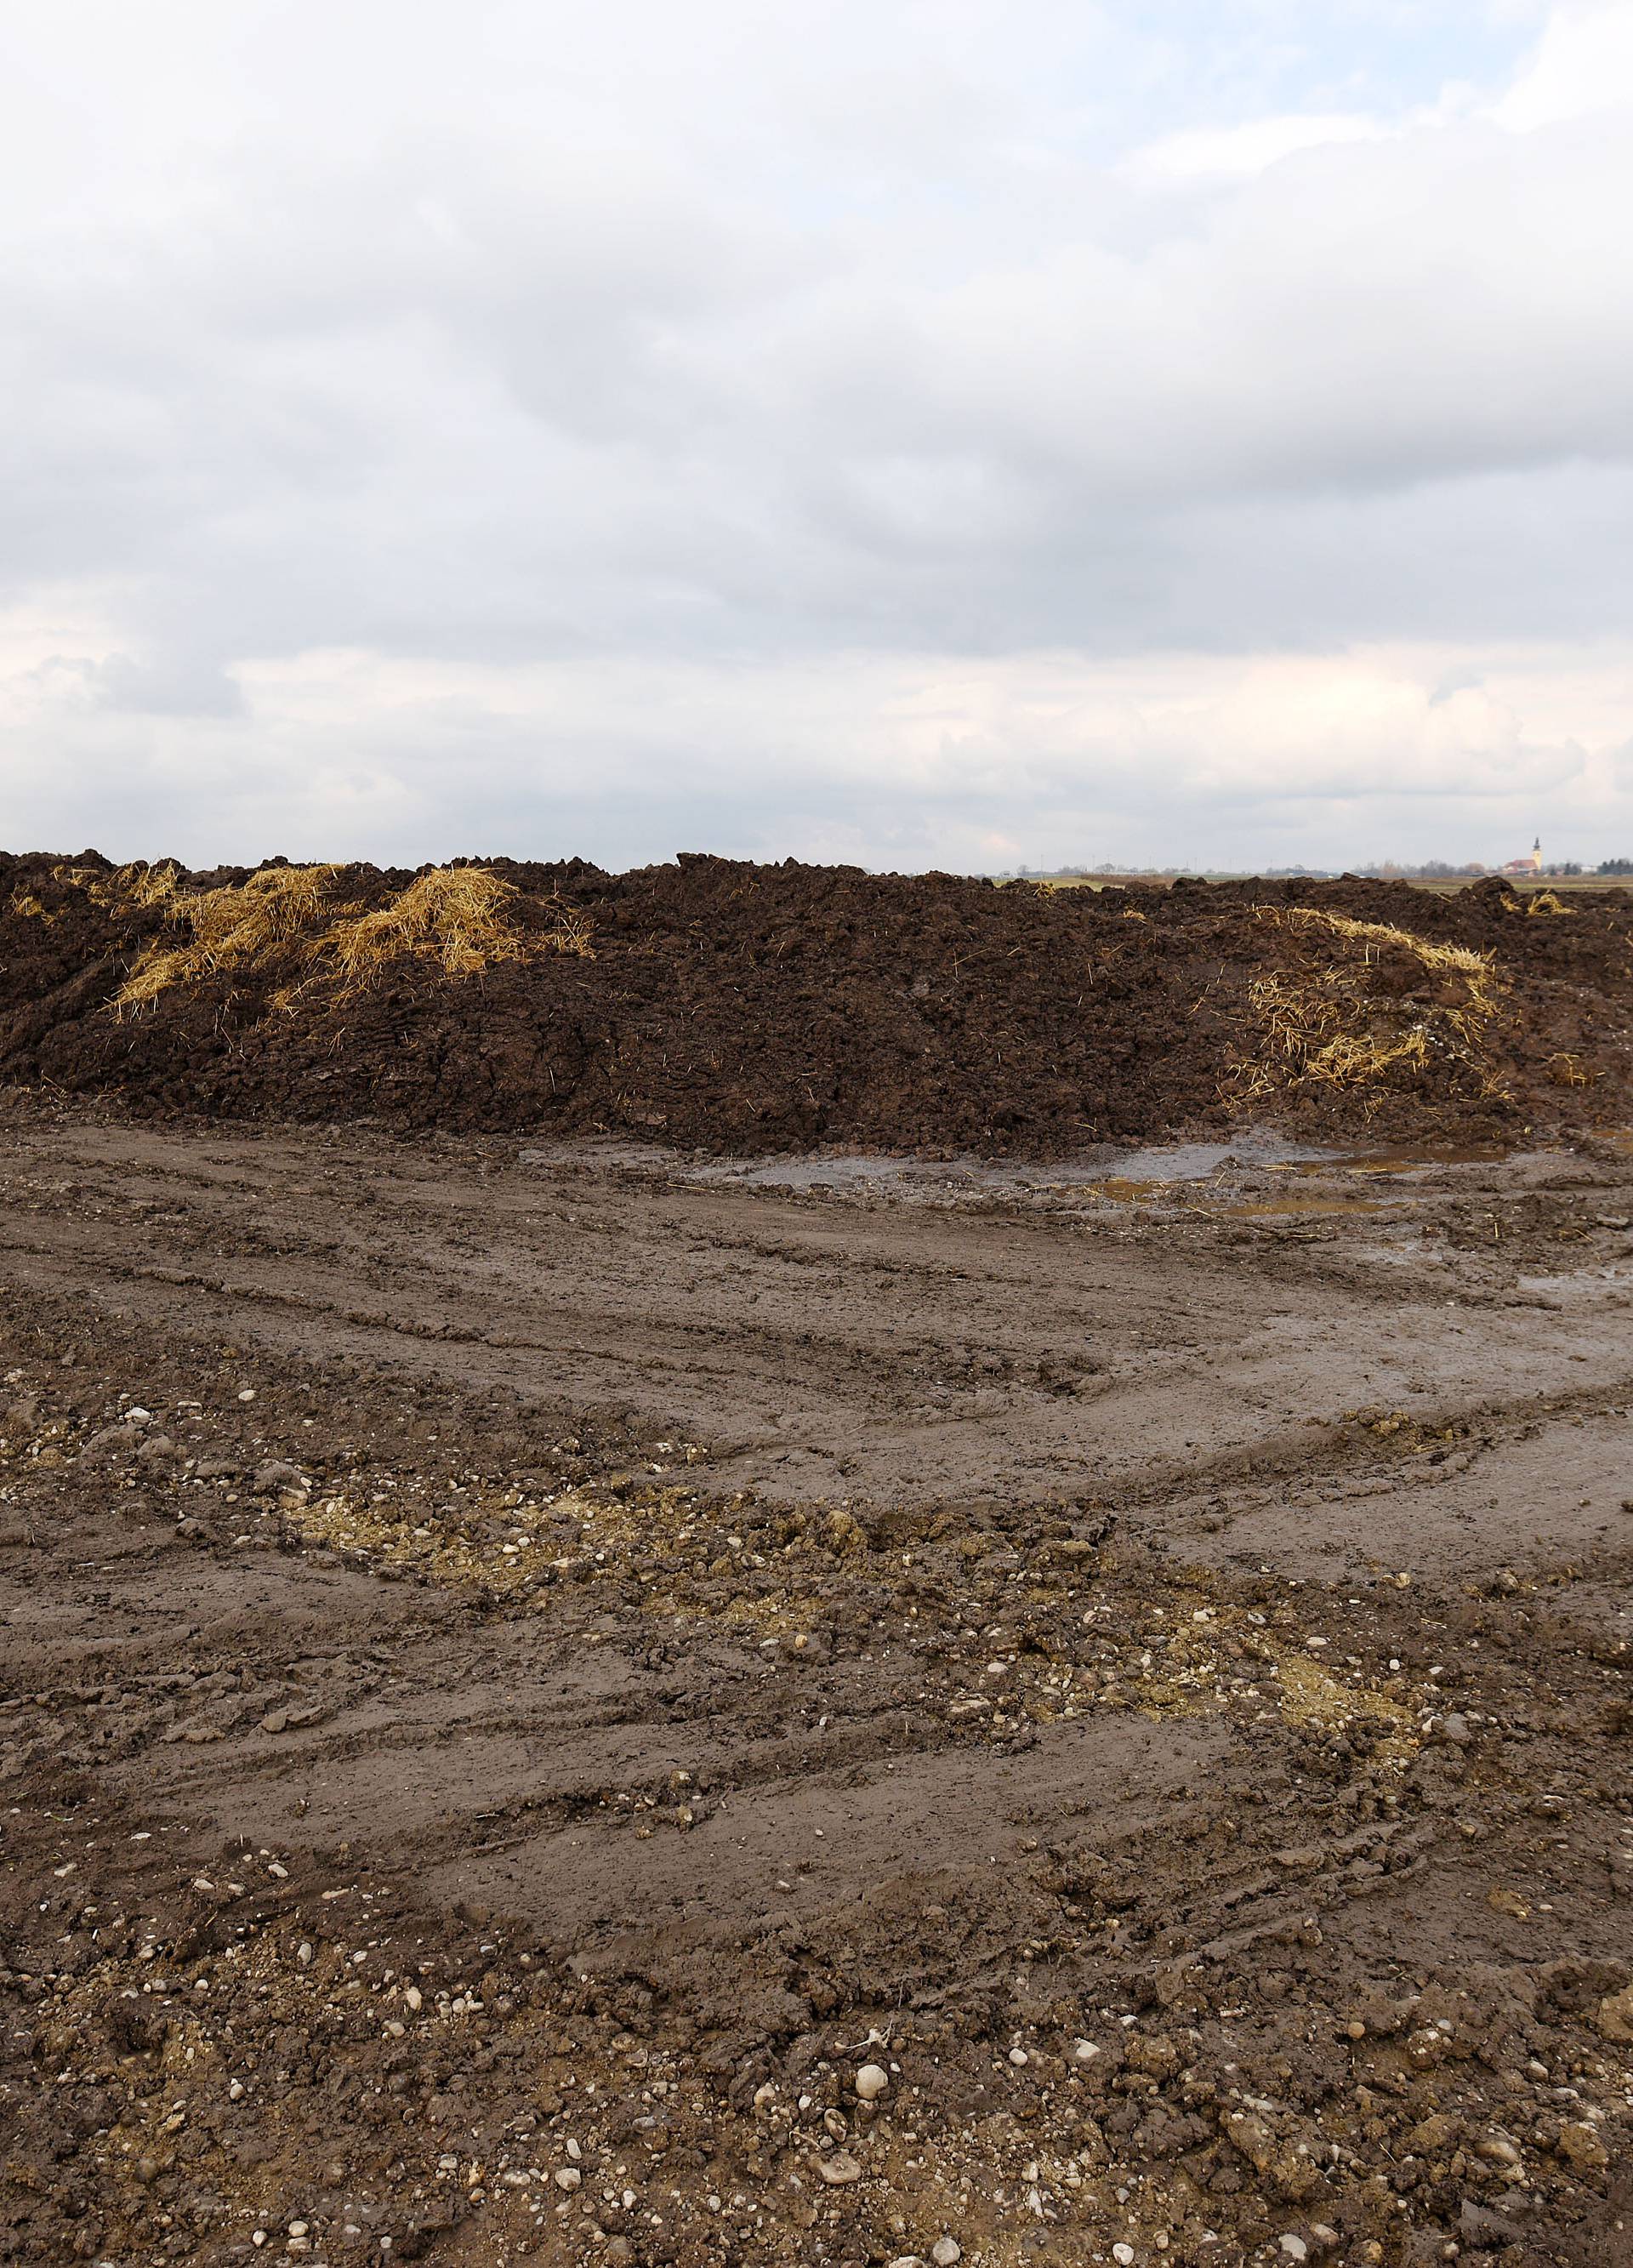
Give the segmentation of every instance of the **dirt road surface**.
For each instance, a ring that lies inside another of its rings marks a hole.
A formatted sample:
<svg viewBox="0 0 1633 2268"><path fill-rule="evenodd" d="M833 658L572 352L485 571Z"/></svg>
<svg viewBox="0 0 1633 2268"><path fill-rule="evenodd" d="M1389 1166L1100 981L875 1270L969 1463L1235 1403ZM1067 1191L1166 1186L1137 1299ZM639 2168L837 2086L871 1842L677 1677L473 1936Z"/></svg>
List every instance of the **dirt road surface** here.
<svg viewBox="0 0 1633 2268"><path fill-rule="evenodd" d="M13 1100L0 1120L0 1819L3 1849L0 2256L19 2262L872 2263L1464 2263L1607 2268L1633 2258L1633 1826L1627 1579L1633 1555L1633 1160L1609 1141L1526 1155L1301 1157L1272 1145L1025 1172L783 1160L761 1172L653 1152L300 1130L136 1127Z"/></svg>

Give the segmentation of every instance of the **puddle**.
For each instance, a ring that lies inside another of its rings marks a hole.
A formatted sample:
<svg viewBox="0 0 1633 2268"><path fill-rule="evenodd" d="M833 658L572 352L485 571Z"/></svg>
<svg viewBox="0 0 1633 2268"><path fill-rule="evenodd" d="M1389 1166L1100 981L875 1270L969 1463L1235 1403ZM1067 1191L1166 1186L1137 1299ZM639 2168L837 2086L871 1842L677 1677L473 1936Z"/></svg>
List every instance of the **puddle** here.
<svg viewBox="0 0 1633 2268"><path fill-rule="evenodd" d="M1284 1182L1276 1194L1199 1206L1195 1200L1204 1194L1225 1201L1254 1174L1306 1178L1401 1175L1502 1164L1513 1154L1497 1145L1421 1144L1346 1151L1293 1141L1268 1130L1246 1129L1225 1140L1120 1148L1108 1143L1074 1160L1041 1163L969 1158L935 1160L878 1153L773 1155L749 1159L677 1153L652 1145L617 1142L541 1145L522 1149L519 1162L548 1166L570 1162L644 1168L695 1186L887 1196L951 1202L992 1194L1051 1193L1122 1204L1181 1205L1229 1218L1378 1211L1388 1205L1332 1190L1300 1198ZM1633 1152L1633 1129L1600 1138Z"/></svg>
<svg viewBox="0 0 1633 2268"><path fill-rule="evenodd" d="M1312 1170L1339 1162L1334 1151L1295 1144L1271 1134L1248 1131L1219 1144L1194 1143L1135 1150L1107 1160L1114 1169L1110 1177L1096 1185L1107 1189L1120 1184L1144 1185L1203 1181L1229 1167L1276 1170Z"/></svg>
<svg viewBox="0 0 1633 2268"><path fill-rule="evenodd" d="M1400 1146L1370 1152L1331 1155L1324 1161L1331 1169L1357 1174L1397 1174L1438 1167L1497 1164L1505 1161L1512 1153L1497 1145ZM1292 1170L1308 1173L1320 1168L1303 1162Z"/></svg>
<svg viewBox="0 0 1633 2268"><path fill-rule="evenodd" d="M1122 1150L1108 1144L1077 1160L1040 1163L967 1158L939 1160L874 1153L783 1155L749 1159L677 1156L654 1146L625 1144L540 1145L521 1150L519 1163L545 1165L595 1158L603 1164L646 1166L699 1185L790 1189L803 1193L824 1189L972 1192L1013 1190L1080 1191L1132 1198L1159 1197L1166 1187L1197 1184L1225 1170L1289 1170L1335 1162L1336 1153L1251 1130L1218 1143L1193 1143Z"/></svg>
<svg viewBox="0 0 1633 2268"><path fill-rule="evenodd" d="M910 1182L922 1184L1005 1183L1018 1186L1046 1181L1058 1170L975 1161L942 1162L864 1154L826 1157L783 1157L755 1161L716 1161L694 1168L688 1178L745 1186L777 1187L803 1191L824 1188L846 1189Z"/></svg>
<svg viewBox="0 0 1633 2268"><path fill-rule="evenodd" d="M1041 1164L969 1159L938 1161L863 1154L698 1162L688 1176L751 1186L779 1185L801 1189L896 1183L989 1188L1076 1189L1147 1194L1168 1185L1202 1182L1229 1168L1268 1170L1315 1169L1337 1161L1335 1152L1286 1140L1272 1133L1247 1130L1219 1143L1189 1143L1119 1151L1109 1145L1078 1160Z"/></svg>
<svg viewBox="0 0 1633 2268"><path fill-rule="evenodd" d="M890 1188L961 1190L997 1188L1051 1188L1063 1185L1072 1170L1068 1167L967 1159L945 1161L879 1153L777 1155L751 1159L686 1155L633 1144L563 1145L524 1148L518 1153L520 1164L549 1165L579 1162L644 1167L699 1186L759 1188L807 1192L824 1189L865 1190Z"/></svg>

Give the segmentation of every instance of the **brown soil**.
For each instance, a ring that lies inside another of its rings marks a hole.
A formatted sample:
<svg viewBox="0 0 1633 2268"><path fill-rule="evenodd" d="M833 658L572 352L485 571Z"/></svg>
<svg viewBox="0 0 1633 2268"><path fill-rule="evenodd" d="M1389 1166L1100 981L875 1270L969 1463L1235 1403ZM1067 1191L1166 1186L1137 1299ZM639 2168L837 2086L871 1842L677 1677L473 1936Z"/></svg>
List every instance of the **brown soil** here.
<svg viewBox="0 0 1633 2268"><path fill-rule="evenodd" d="M1633 2250L1633 1779L1628 1762L1633 1160L1610 1141L1514 1158L1383 1152L1340 1165L1225 1164L1205 1182L918 1169L792 1193L695 1162L438 1138L101 1123L17 1098L0 1128L5 1267L0 1288L1 2256L19 2262L717 2264L972 2263L1610 2268Z"/></svg>
<svg viewBox="0 0 1633 2268"><path fill-rule="evenodd" d="M629 1133L721 1151L793 1151L817 1144L913 1152L1070 1157L1089 1144L1243 1116L1347 1133L1548 1130L1622 1122L1633 1114L1633 1057L1628 1048L1633 901L1624 891L1573 894L1565 910L1537 916L1499 882L1447 897L1377 883L1179 885L1169 890L1062 890L696 858L618 877L571 863L383 873L373 868L120 869L91 854L0 859L0 1077L150 1113L375 1122L457 1130ZM461 880L489 895L454 916L437 895Z"/></svg>

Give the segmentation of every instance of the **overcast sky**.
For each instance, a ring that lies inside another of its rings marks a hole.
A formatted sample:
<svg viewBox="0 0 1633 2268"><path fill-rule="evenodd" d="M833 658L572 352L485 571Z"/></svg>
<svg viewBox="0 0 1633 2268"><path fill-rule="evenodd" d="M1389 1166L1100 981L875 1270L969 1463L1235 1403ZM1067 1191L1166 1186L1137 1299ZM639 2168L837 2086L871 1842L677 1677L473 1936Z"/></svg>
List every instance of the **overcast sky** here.
<svg viewBox="0 0 1633 2268"><path fill-rule="evenodd" d="M1063 861L1352 864L1390 854L1500 859L1530 845L1594 861L1633 844L1633 0L3 0L0 50L0 843L192 858L584 854L619 866L693 848L977 870Z"/></svg>

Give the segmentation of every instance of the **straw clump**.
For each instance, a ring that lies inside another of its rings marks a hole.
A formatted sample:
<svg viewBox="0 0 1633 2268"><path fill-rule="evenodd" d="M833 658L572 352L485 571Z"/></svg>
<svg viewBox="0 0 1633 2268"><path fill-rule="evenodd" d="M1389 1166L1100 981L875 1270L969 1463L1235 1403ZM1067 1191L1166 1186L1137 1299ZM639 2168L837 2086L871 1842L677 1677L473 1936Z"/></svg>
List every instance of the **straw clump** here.
<svg viewBox="0 0 1633 2268"><path fill-rule="evenodd" d="M176 899L180 869L174 859L151 863L141 861L121 866L111 875L91 883L92 895L108 903L119 903L141 909L169 904Z"/></svg>
<svg viewBox="0 0 1633 2268"><path fill-rule="evenodd" d="M1391 925L1359 920L1318 907L1255 907L1254 917L1298 940L1303 963L1255 978L1246 988L1260 1028L1254 1055L1239 1069L1236 1089L1245 1101L1304 1086L1382 1091L1416 1083L1435 1069L1450 1068L1472 1079L1483 1095L1499 1091L1486 1045L1502 1009L1504 991L1490 954L1462 946L1437 944Z"/></svg>
<svg viewBox="0 0 1633 2268"><path fill-rule="evenodd" d="M133 906L166 902L175 920L191 932L189 941L174 946L156 942L143 950L114 998L114 1007L123 1010L145 1005L174 986L196 983L219 973L243 973L266 967L309 947L314 926L325 917L338 865L261 868L244 882L186 896L172 888L167 895L132 895L125 901Z"/></svg>
<svg viewBox="0 0 1633 2268"><path fill-rule="evenodd" d="M435 961L450 977L475 975L491 964L550 951L593 957L589 918L571 908L555 907L554 923L540 931L518 926L521 892L484 867L442 867L423 873L383 906L367 909L341 896L342 865L263 867L241 882L189 895L174 887L173 870L167 889L145 875L125 900L130 905L164 904L190 935L183 944L151 943L137 958L111 1005L120 1012L144 1005L176 986L194 984L220 974L277 974L286 980L272 996L273 1005L289 1010L301 995L320 986L345 994L360 990L389 964L408 955Z"/></svg>
<svg viewBox="0 0 1633 2268"><path fill-rule="evenodd" d="M340 921L320 942L322 951L333 955L346 988L355 988L382 963L410 953L437 961L450 976L474 974L493 962L520 960L541 949L593 958L589 918L575 909L556 905L553 926L541 932L518 931L513 921L522 894L487 868L473 866L434 869L420 875L386 906Z"/></svg>

